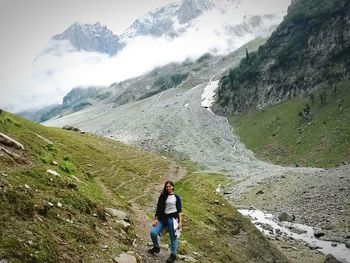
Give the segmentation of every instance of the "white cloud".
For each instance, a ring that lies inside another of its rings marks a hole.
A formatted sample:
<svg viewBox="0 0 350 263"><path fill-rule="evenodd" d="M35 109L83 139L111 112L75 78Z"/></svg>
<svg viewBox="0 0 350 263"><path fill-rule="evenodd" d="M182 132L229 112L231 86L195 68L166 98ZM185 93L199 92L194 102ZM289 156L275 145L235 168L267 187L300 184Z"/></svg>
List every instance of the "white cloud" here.
<svg viewBox="0 0 350 263"><path fill-rule="evenodd" d="M224 54L234 50L261 34L266 34L272 24L276 24L283 18L279 16L278 21L264 21L261 28L245 27L245 34L240 34L238 29L235 30L239 33L235 38L231 35L234 25L242 25L242 21L246 21L250 18L245 14L254 14L255 7L252 0L247 0L243 6L246 9L232 10L224 14L219 11L212 11L193 21L186 30L178 24L175 29L181 32L181 36L172 39L165 37L158 38L148 37L139 37L129 40L126 47L116 55L112 57L103 54L92 52L82 52L74 51L72 47L68 42L60 41L51 41L46 51L37 57L31 66L31 71L27 70L20 82L14 73L12 79L7 77L8 88L2 92L3 96L0 97L0 105L11 111L21 111L29 108L40 107L61 102L62 98L73 88L79 86L107 86L115 82L138 76L158 66L162 66L171 62L182 61L189 57L196 58L207 52L214 52L218 54Z"/></svg>

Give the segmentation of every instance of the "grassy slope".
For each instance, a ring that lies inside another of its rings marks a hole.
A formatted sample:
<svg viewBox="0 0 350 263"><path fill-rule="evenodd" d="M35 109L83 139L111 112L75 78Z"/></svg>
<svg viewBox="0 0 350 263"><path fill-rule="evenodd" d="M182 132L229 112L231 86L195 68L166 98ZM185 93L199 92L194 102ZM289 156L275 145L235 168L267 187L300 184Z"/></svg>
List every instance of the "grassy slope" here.
<svg viewBox="0 0 350 263"><path fill-rule="evenodd" d="M254 226L235 209L220 195L215 192L215 188L220 184L224 185L226 182L223 176L212 174L208 174L192 173L181 180L175 185L176 191L182 198L183 202L183 210L185 222L183 234L181 238L185 240L190 244L191 250L199 253L199 262L232 262L236 263L241 262L288 262L288 260L278 252Z"/></svg>
<svg viewBox="0 0 350 263"><path fill-rule="evenodd" d="M345 81L336 86L336 92L331 89L327 89L327 103L321 105L319 96L322 91L314 93L314 104L309 97L293 99L275 106L267 108L260 112L252 112L240 115L231 115L229 120L245 145L256 153L261 158L270 160L277 164L288 165L313 166L324 167L333 167L343 162L350 161L350 81ZM305 120L297 114L303 109L307 103L311 108L311 120ZM341 109L339 108L340 99L343 99Z"/></svg>
<svg viewBox="0 0 350 263"><path fill-rule="evenodd" d="M11 259L11 262L78 262L82 260L86 262L96 262L97 257L103 262L107 262L114 255L130 248L134 235L131 231L127 234L114 222L105 216L105 208L110 207L121 209L127 212L129 208L127 201L136 195L141 185L144 187L160 179L167 170L168 164L163 158L105 138L58 129L44 127L3 112L0 116L0 131L21 142L26 148L25 154L31 163L27 165L18 165L4 152L0 151L0 258ZM62 176L56 177L48 174L46 169L53 169ZM38 137L35 132L53 142L51 146L46 142ZM108 245L110 249L102 250L100 245ZM58 162L57 166L49 164L54 160ZM105 185L108 191L104 191L101 185ZM62 207L58 207L58 202L62 203ZM48 202L53 203L52 208Z"/></svg>
<svg viewBox="0 0 350 263"><path fill-rule="evenodd" d="M0 259L4 258L15 262L108 262L121 252L131 249L133 241L136 237L133 225L133 216L129 205L129 201L136 202L140 205L154 203L149 199L153 193L142 193L140 197L140 189L146 189L156 182L164 181L163 176L168 170L169 163L163 158L105 138L59 129L45 127L4 112L0 116L0 131L21 142L26 148L25 152L18 152L28 159L31 163L18 165L5 152L0 152ZM189 169L191 175L184 178L176 186L179 194L183 197L186 226L182 239L188 241L187 245L182 244L181 248L182 252L198 251L200 262L272 262L273 258L286 262L285 258L269 244L256 228L245 219L220 196L214 193L214 187L219 183L226 183L222 177L212 175L192 174L197 168ZM104 213L106 207L112 207L126 211L129 215L132 225L130 230L125 231ZM53 169L59 173L60 177L49 175L46 169ZM51 141L52 146L35 134L40 135ZM59 165L52 165L51 161L57 161ZM109 249L101 249L107 245Z"/></svg>

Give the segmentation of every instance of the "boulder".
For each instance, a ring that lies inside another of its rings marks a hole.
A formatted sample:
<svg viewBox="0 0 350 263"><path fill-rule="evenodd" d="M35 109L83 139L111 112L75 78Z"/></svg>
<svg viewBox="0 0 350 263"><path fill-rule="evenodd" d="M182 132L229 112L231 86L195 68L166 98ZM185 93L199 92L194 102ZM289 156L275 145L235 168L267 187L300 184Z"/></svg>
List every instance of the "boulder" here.
<svg viewBox="0 0 350 263"><path fill-rule="evenodd" d="M23 158L17 154L5 148L0 146L0 150L4 151L6 153L14 159L17 163L22 164L27 164L28 162L28 160L24 158Z"/></svg>
<svg viewBox="0 0 350 263"><path fill-rule="evenodd" d="M332 254L328 254L326 257L325 261L323 262L326 263L342 263L342 262L336 259Z"/></svg>
<svg viewBox="0 0 350 263"><path fill-rule="evenodd" d="M112 208L106 208L106 211L113 217L115 217L121 220L126 220L127 218L127 213L126 213L123 211Z"/></svg>
<svg viewBox="0 0 350 263"><path fill-rule="evenodd" d="M63 129L75 131L79 132L81 130L77 128L72 126L67 125L61 128L63 128Z"/></svg>
<svg viewBox="0 0 350 263"><path fill-rule="evenodd" d="M48 175L49 174L60 177L60 174L53 170L49 169L47 171Z"/></svg>
<svg viewBox="0 0 350 263"><path fill-rule="evenodd" d="M1 143L8 146L18 149L25 150L24 146L20 143L8 136L2 133L0 133L0 143Z"/></svg>
<svg viewBox="0 0 350 263"><path fill-rule="evenodd" d="M291 222L295 220L295 216L293 215L289 215L288 213L284 212L282 212L278 217L279 221L286 221Z"/></svg>
<svg viewBox="0 0 350 263"><path fill-rule="evenodd" d="M131 225L131 224L123 220L116 220L116 223L121 226L122 226L123 229L127 230Z"/></svg>
<svg viewBox="0 0 350 263"><path fill-rule="evenodd" d="M120 256L113 258L114 262L119 263L137 263L136 257L134 256L132 252L127 252L129 253L125 253L118 255Z"/></svg>
<svg viewBox="0 0 350 263"><path fill-rule="evenodd" d="M317 238L319 238L325 235L325 233L319 230L315 230L317 231L314 231L314 236Z"/></svg>

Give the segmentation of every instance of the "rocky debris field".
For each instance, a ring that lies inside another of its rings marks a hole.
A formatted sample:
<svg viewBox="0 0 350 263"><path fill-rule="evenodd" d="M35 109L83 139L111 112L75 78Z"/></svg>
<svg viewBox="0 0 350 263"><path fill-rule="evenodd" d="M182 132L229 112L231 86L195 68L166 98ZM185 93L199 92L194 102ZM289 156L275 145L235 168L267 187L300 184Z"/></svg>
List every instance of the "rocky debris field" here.
<svg viewBox="0 0 350 263"><path fill-rule="evenodd" d="M343 244L350 250L350 165L346 165L337 168L321 171L311 174L299 174L291 173L278 177L271 177L264 180L233 201L236 206L247 207L257 209L271 213L280 220L285 220L313 227L314 233L314 237L319 240L333 241L332 246L337 247L336 242ZM288 238L284 241L291 246L299 242ZM317 247L306 245L310 250L315 250ZM282 243L281 238L277 238L277 242Z"/></svg>
<svg viewBox="0 0 350 263"><path fill-rule="evenodd" d="M322 239L331 240L344 243L350 242L350 165L332 169L318 172L314 174L290 174L279 177L271 177L263 181L239 199L234 201L237 204L248 206L253 206L262 210L272 212L277 215L285 212L290 215L294 215L294 221L307 225L312 226L319 232L323 232Z"/></svg>

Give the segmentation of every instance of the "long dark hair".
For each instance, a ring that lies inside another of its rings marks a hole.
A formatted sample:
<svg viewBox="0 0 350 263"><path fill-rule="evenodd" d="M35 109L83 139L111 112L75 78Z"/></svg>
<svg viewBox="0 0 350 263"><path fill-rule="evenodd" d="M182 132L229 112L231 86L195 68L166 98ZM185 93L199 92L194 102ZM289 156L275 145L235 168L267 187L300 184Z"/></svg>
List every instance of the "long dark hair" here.
<svg viewBox="0 0 350 263"><path fill-rule="evenodd" d="M164 187L161 195L166 196L167 198L168 194L168 193L166 189L167 184L169 184L173 187L174 187L174 183L171 181L166 181L164 185Z"/></svg>

